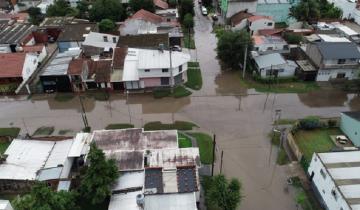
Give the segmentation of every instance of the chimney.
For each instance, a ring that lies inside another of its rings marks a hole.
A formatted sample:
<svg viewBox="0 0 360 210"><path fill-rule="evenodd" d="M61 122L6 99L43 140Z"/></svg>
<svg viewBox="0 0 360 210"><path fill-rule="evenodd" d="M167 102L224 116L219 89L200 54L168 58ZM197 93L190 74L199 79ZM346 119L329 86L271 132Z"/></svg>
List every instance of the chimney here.
<svg viewBox="0 0 360 210"><path fill-rule="evenodd" d="M107 36L103 36L103 40L104 42L108 42L108 37Z"/></svg>

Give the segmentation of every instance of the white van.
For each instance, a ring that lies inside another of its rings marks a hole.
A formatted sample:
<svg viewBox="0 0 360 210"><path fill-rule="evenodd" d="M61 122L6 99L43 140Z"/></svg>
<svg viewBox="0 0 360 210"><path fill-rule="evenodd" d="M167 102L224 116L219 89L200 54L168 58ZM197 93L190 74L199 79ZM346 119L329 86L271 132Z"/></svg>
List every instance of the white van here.
<svg viewBox="0 0 360 210"><path fill-rule="evenodd" d="M208 13L206 7L202 6L201 5L201 9L202 15L206 16Z"/></svg>

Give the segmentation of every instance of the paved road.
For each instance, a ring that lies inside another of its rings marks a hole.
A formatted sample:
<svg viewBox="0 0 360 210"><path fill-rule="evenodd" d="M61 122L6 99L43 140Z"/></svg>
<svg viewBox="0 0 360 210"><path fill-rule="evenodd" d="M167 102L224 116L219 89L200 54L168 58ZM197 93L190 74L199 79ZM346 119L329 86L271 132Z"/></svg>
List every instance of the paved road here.
<svg viewBox="0 0 360 210"><path fill-rule="evenodd" d="M211 22L196 11L195 37L197 48L197 53L203 75L204 85L202 89L196 92L190 97L175 99L168 98L155 100L149 95L130 95L128 101L122 94L113 94L109 101L96 101L89 98L84 100L85 107L89 123L93 129L101 129L110 123L129 122L141 127L145 122L157 120L165 122L170 122L174 120L184 120L196 122L204 131L216 134L218 143L217 154L224 150L224 160L223 171L226 176L239 178L243 184L244 192L244 198L239 210L258 210L262 209L273 210L295 210L294 192L284 190L286 185L286 178L291 175L291 168L284 166L280 167L275 165L276 149L271 146L267 136L272 127L276 109L282 109L282 118L298 118L310 115L329 116L338 116L340 111L359 110L360 106L360 98L354 94L347 94L340 91L321 91L304 94L259 94L252 90L248 90L240 86L238 74L233 72L221 72L215 53L216 39L211 32ZM48 96L33 96L30 100L25 97L6 98L0 98L0 127L9 126L17 126L22 127L22 133L31 133L40 126L55 126L57 130L64 129L81 130L83 126L81 118L79 99L75 98L68 102L56 102L52 95ZM220 170L216 165L216 171Z"/></svg>

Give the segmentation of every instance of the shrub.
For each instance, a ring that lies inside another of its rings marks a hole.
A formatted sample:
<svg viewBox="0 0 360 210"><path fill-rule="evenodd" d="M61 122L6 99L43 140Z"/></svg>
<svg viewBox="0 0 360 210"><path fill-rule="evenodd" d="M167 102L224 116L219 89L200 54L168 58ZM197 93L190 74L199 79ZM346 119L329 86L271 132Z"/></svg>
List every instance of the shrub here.
<svg viewBox="0 0 360 210"><path fill-rule="evenodd" d="M160 98L167 97L171 95L171 90L168 88L163 88L159 89L155 89L153 92L153 94L154 98Z"/></svg>
<svg viewBox="0 0 360 210"><path fill-rule="evenodd" d="M181 130L191 130L194 128L192 127L197 127L197 125L191 122L181 121L175 121L174 123L170 124L164 124L159 121L153 121L155 122L150 122L145 124L144 126L144 130L174 130L172 129Z"/></svg>
<svg viewBox="0 0 360 210"><path fill-rule="evenodd" d="M287 83L299 81L297 77L280 77L276 78L272 77L262 78L260 75L256 74L254 76L253 74L253 79L257 82L265 84L280 83Z"/></svg>
<svg viewBox="0 0 360 210"><path fill-rule="evenodd" d="M310 116L312 117L307 117L303 119L300 120L299 123L300 128L306 130L310 130L318 128L321 128L322 126L321 122L320 121L319 117L314 117Z"/></svg>
<svg viewBox="0 0 360 210"><path fill-rule="evenodd" d="M300 44L301 41L303 41L303 36L301 35L296 34L292 34L288 33L289 34L285 34L284 39L290 44Z"/></svg>
<svg viewBox="0 0 360 210"><path fill-rule="evenodd" d="M330 120L332 119L328 120L327 124L329 128L330 127L335 127L337 125L337 121L335 120Z"/></svg>

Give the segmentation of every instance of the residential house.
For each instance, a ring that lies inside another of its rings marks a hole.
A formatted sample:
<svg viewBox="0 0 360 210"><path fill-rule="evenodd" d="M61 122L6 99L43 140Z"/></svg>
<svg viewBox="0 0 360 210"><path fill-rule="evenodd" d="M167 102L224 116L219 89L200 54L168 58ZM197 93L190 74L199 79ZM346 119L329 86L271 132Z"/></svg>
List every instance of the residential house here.
<svg viewBox="0 0 360 210"><path fill-rule="evenodd" d="M5 152L0 162L0 191L3 192L15 192L13 191L23 192L27 190L37 181L45 182L54 189L58 189L59 186L62 187L64 183L62 183L71 181L71 169L77 166L73 163L78 163L78 160L86 156L89 149L90 134L80 133L74 138L57 141L33 140L28 140L14 139ZM64 190L70 190L68 188Z"/></svg>
<svg viewBox="0 0 360 210"><path fill-rule="evenodd" d="M47 50L44 44L35 44L37 45L29 46L24 46L20 48L20 51L27 53L29 53L36 54L38 57L38 62L40 63L46 58L47 54Z"/></svg>
<svg viewBox="0 0 360 210"><path fill-rule="evenodd" d="M94 56L98 56L105 53L113 54L112 53L116 46L118 41L119 41L119 36L112 35L108 34L94 32L90 32L85 38L84 42L82 43L82 47L84 55L88 57Z"/></svg>
<svg viewBox="0 0 360 210"><path fill-rule="evenodd" d="M254 16L254 15L245 11L241 11L235 14L230 18L230 22L232 27L234 30L238 30L245 29L248 25L248 18Z"/></svg>
<svg viewBox="0 0 360 210"><path fill-rule="evenodd" d="M164 50L155 50L143 49L129 48L126 55L124 65L123 74L122 78L125 84L125 88L129 90L135 89L156 88L154 87L168 86L172 84L181 84L187 80L187 64L190 60L190 55L182 52L172 52L170 56L170 51Z"/></svg>
<svg viewBox="0 0 360 210"><path fill-rule="evenodd" d="M268 29L274 29L275 25L275 21L271 18L273 17L265 16L263 16L255 15L248 18L248 25L249 31L251 35L255 35L257 34L259 30Z"/></svg>
<svg viewBox="0 0 360 210"><path fill-rule="evenodd" d="M360 151L355 151L330 152L324 153L314 153L311 162L307 171L310 181L317 197L324 208L330 210L355 210L360 208L360 187L359 183L360 175L360 169L359 165L360 161Z"/></svg>
<svg viewBox="0 0 360 210"><path fill-rule="evenodd" d="M110 78L111 86L112 90L123 90L125 89L123 79L123 73L125 58L127 54L128 48L126 47L116 47L113 54L112 65L111 74Z"/></svg>
<svg viewBox="0 0 360 210"><path fill-rule="evenodd" d="M18 52L17 48L21 46L33 45L35 44L35 40L32 34L32 33L36 28L36 26L28 24L21 24L17 23L10 25L6 23L2 23L4 24L0 24L0 53Z"/></svg>
<svg viewBox="0 0 360 210"><path fill-rule="evenodd" d="M179 210L196 210L200 196L199 192L200 188L198 169L201 166L199 152L198 148L178 148L178 134L176 130L145 131L142 129L133 129L109 130L94 131L92 141L105 152L106 157L115 159L118 169L122 174L113 187L109 206L108 210L119 210L125 208L128 210L136 210L140 208L148 210L166 210L170 209Z"/></svg>
<svg viewBox="0 0 360 210"><path fill-rule="evenodd" d="M345 25L338 23L333 23L337 31L340 35L345 37L354 42L359 44L360 42L360 34L349 27Z"/></svg>
<svg viewBox="0 0 360 210"><path fill-rule="evenodd" d="M272 17L275 22L284 22L289 24L294 22L297 20L296 19L289 17L290 8L294 5L295 5L300 1L298 0L258 0L257 4L256 13L257 15L268 16Z"/></svg>
<svg viewBox="0 0 360 210"><path fill-rule="evenodd" d="M306 47L306 55L310 58L317 68L318 70L316 81L329 81L335 79L346 79L350 80L358 78L358 71L359 65L360 53L356 44L351 42L315 42L309 43Z"/></svg>
<svg viewBox="0 0 360 210"><path fill-rule="evenodd" d="M43 90L45 92L72 92L72 87L69 76L67 72L68 72L69 65L72 60L77 58L80 56L81 50L79 49L77 50L71 50L59 53L55 57L47 66L41 74L40 76L40 80L42 84Z"/></svg>
<svg viewBox="0 0 360 210"><path fill-rule="evenodd" d="M9 85L9 89L1 89L0 92L13 93L20 84L25 81L33 75L38 66L38 57L36 54L28 53L0 53L0 61L1 65L0 72L0 84L5 84Z"/></svg>
<svg viewBox="0 0 360 210"><path fill-rule="evenodd" d="M110 59L102 60L88 60L85 64L85 71L87 72L87 76L84 80L87 89L111 89L111 85L110 80L112 68L111 66L112 64L112 60Z"/></svg>
<svg viewBox="0 0 360 210"><path fill-rule="evenodd" d="M296 72L297 77L304 81L315 81L317 76L317 68L307 59L299 59L301 60L296 60L296 63L298 66L299 67Z"/></svg>
<svg viewBox="0 0 360 210"><path fill-rule="evenodd" d="M290 60L286 60L278 53L273 53L271 54L261 55L254 58L255 63L257 70L259 74L262 78L271 77L289 77L294 76L297 66L295 62Z"/></svg>
<svg viewBox="0 0 360 210"><path fill-rule="evenodd" d="M86 37L90 32L98 32L98 27L96 23L77 23L75 24L66 24L64 25L60 34L57 40L58 48L59 46L59 51L62 52L69 50L71 48L80 48Z"/></svg>
<svg viewBox="0 0 360 210"><path fill-rule="evenodd" d="M156 9L159 10L165 10L169 9L169 6L167 2L162 0L153 0L153 2L155 6Z"/></svg>
<svg viewBox="0 0 360 210"><path fill-rule="evenodd" d="M88 74L87 76L85 69L84 71L85 65L85 64L88 60L89 59L77 58L76 59L72 59L69 64L67 71L67 75L70 77L70 81L72 89L72 91L77 92L85 91L86 90L86 86L83 81L87 78Z"/></svg>
<svg viewBox="0 0 360 210"><path fill-rule="evenodd" d="M257 0L221 0L220 6L221 12L222 17L223 17L226 19L231 17L235 14L239 12L243 11L251 13L255 13L256 12L257 4Z"/></svg>
<svg viewBox="0 0 360 210"><path fill-rule="evenodd" d="M14 210L9 200L0 200L0 210Z"/></svg>
<svg viewBox="0 0 360 210"><path fill-rule="evenodd" d="M157 49L162 45L166 48L168 47L169 43L169 36L166 32L161 34L140 34L136 35L120 36L117 46L120 47L138 48L151 49Z"/></svg>
<svg viewBox="0 0 360 210"><path fill-rule="evenodd" d="M341 115L340 127L342 131L352 142L355 146L360 147L360 112L356 111L352 111L354 112L342 112Z"/></svg>
<svg viewBox="0 0 360 210"><path fill-rule="evenodd" d="M252 38L254 43L253 50L252 52L254 56L259 55L261 55L273 53L290 53L290 49L288 44L282 37L276 36L265 36L253 35Z"/></svg>

